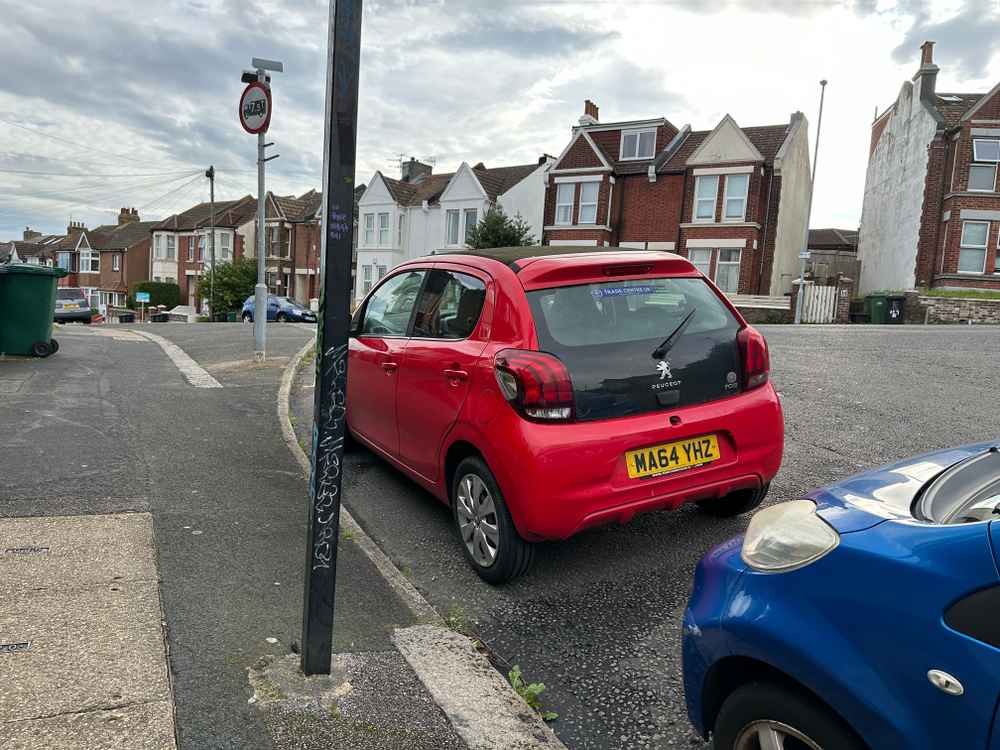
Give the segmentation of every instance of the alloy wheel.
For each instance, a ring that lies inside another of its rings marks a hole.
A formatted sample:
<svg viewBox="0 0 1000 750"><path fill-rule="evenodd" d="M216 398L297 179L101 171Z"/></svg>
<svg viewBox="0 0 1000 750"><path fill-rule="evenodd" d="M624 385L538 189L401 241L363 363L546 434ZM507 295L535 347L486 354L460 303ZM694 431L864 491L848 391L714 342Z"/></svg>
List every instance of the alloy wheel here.
<svg viewBox="0 0 1000 750"><path fill-rule="evenodd" d="M477 564L485 568L489 567L496 561L500 540L499 521L494 500L488 487L477 474L466 474L459 482L457 495L456 516L463 542Z"/></svg>
<svg viewBox="0 0 1000 750"><path fill-rule="evenodd" d="M772 720L760 720L749 723L740 733L735 743L733 750L823 750L819 744L791 726Z"/></svg>

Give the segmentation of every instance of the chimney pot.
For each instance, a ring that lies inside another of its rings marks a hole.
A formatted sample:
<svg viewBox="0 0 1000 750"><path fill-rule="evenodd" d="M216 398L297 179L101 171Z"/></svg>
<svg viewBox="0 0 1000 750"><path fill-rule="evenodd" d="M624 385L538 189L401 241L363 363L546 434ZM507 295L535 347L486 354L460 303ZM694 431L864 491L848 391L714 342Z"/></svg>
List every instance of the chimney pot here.
<svg viewBox="0 0 1000 750"><path fill-rule="evenodd" d="M584 105L584 113L579 120L580 125L589 125L599 123L599 110L597 105L590 99L586 99Z"/></svg>

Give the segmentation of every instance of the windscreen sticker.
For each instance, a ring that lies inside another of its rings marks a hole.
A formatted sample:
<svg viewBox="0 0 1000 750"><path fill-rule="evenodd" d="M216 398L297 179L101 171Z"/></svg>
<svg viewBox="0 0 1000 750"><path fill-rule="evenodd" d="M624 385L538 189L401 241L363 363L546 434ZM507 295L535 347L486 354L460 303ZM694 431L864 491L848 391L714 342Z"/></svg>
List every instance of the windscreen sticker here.
<svg viewBox="0 0 1000 750"><path fill-rule="evenodd" d="M658 291L656 287L648 285L634 285L630 286L608 287L599 287L592 290L593 296L598 299L635 295L647 295L656 293Z"/></svg>

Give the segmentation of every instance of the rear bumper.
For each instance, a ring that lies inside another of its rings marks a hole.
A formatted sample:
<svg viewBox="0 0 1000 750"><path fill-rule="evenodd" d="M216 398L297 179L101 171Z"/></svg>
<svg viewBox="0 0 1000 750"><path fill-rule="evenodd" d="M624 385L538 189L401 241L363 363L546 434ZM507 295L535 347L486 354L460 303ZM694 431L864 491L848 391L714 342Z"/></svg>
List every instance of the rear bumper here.
<svg viewBox="0 0 1000 750"><path fill-rule="evenodd" d="M783 447L783 420L779 401L770 383L756 390L716 402L620 419L562 424L530 423L507 409L501 419L509 423L494 433L509 437L507 444L495 446L490 462L500 482L519 533L528 540L565 539L589 527L615 522L625 523L641 512L676 508L683 503L722 496L739 489L759 487L773 478L780 466ZM721 458L711 464L651 479L635 480L628 478L624 455L627 450L714 433L719 438ZM679 417L679 424L671 425L670 417Z"/></svg>
<svg viewBox="0 0 1000 750"><path fill-rule="evenodd" d="M61 312L54 312L54 321L63 323L68 322L89 322L92 318L91 310L87 309L85 310L81 310Z"/></svg>

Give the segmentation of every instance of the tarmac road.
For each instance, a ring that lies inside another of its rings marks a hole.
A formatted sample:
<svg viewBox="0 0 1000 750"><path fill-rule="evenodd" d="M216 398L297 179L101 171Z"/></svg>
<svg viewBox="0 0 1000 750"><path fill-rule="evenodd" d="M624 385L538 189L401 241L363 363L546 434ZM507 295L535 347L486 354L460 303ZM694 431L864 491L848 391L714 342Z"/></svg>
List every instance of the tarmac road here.
<svg viewBox="0 0 1000 750"><path fill-rule="evenodd" d="M721 521L704 516L692 508L638 517L628 525L591 530L569 541L540 545L532 573L511 585L494 589L482 583L465 564L452 532L449 511L369 452L351 457L346 470L345 501L357 519L440 612L487 643L499 665L519 664L528 680L545 682L544 705L560 714L553 727L571 749L704 747L690 729L685 714L679 655L679 629L694 566L704 551L745 529L747 517ZM766 502L788 500L807 490L906 455L1000 435L1000 411L994 400L1000 386L1000 327L761 327L770 342L773 382L781 394L786 423L786 446L783 467ZM312 391L306 391L294 405L303 419L310 414Z"/></svg>

